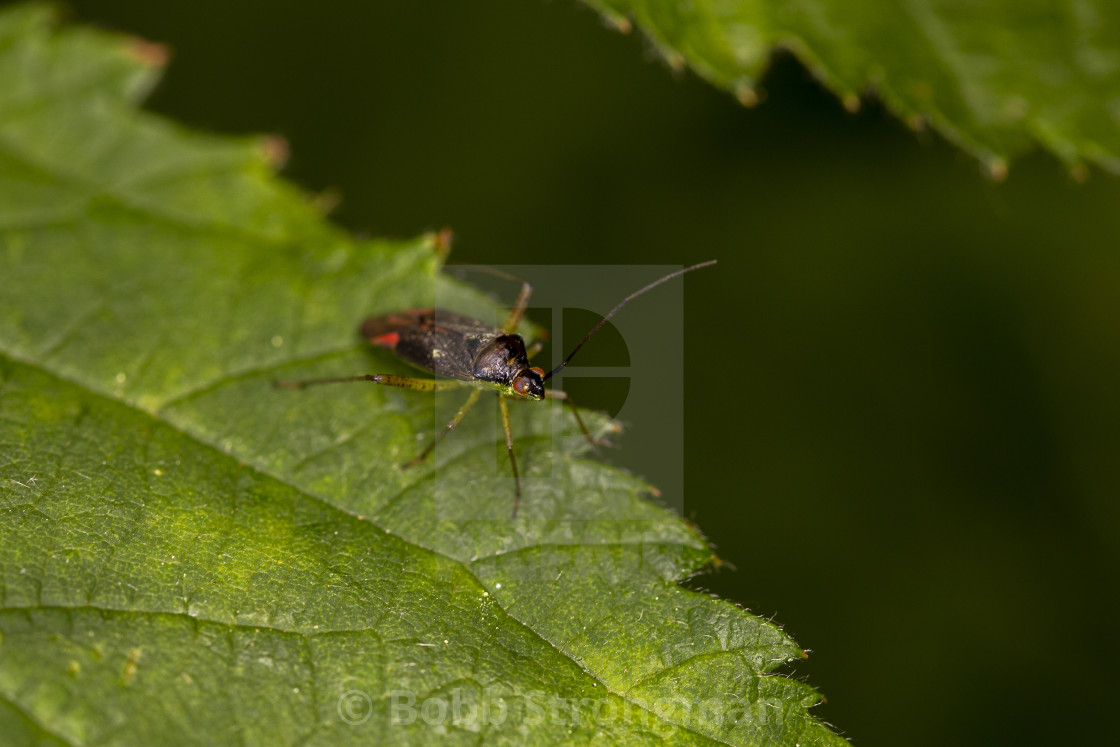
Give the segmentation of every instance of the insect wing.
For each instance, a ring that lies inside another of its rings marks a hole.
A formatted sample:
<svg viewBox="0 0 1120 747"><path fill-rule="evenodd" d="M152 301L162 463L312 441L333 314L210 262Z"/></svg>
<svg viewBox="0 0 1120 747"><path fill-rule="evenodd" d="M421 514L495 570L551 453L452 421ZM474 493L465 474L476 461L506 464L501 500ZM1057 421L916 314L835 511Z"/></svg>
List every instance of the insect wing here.
<svg viewBox="0 0 1120 747"><path fill-rule="evenodd" d="M360 328L360 334L373 345L394 351L399 341L400 332L422 324L426 318L430 318L433 312L431 309L393 313L385 316L371 317L364 320Z"/></svg>
<svg viewBox="0 0 1120 747"><path fill-rule="evenodd" d="M370 343L393 351L399 358L416 367L444 377L467 381L473 380L472 363L479 350L502 332L475 319L440 310L420 309L405 311L379 317L371 317L362 324L361 333Z"/></svg>

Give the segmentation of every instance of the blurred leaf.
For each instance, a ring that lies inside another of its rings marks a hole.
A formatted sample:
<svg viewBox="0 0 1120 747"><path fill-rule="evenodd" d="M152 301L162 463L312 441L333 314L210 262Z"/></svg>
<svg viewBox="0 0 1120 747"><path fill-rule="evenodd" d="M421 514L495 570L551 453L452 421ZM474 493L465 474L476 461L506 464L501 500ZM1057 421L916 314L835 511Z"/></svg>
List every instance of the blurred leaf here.
<svg viewBox="0 0 1120 747"><path fill-rule="evenodd" d="M994 178L1006 176L1008 160L1037 142L1063 160L1078 180L1086 177L1085 161L1120 172L1120 5L1107 0L966 2L918 0L895 4L830 0L693 0L684 3L653 0L585 0L626 31L633 22L647 34L673 67L689 66L712 84L731 90L748 106L758 101L757 87L774 47L788 48L853 111L860 106L860 95L870 91L914 129L930 124L948 139L982 160Z"/></svg>
<svg viewBox="0 0 1120 747"><path fill-rule="evenodd" d="M372 387L291 392L271 389L272 378L404 369L356 340L354 325L364 314L447 301L478 315L497 313L484 298L437 275L436 239L357 242L323 221L301 194L271 175L277 142L201 136L137 111L136 103L156 80L159 47L78 28L54 34L50 10L31 5L0 14L0 592L0 733L21 742L190 741L415 743L437 733L467 742L642 742L670 734L681 743L839 744L844 742L806 713L820 698L809 686L772 673L803 652L773 624L675 583L714 559L694 529L641 498L643 483L580 456L581 438L567 423L553 440L555 409L516 407L519 453L528 479L520 520L509 520L512 495L500 442L478 417L443 448L439 464L405 472L399 467L438 420L429 397Z"/></svg>

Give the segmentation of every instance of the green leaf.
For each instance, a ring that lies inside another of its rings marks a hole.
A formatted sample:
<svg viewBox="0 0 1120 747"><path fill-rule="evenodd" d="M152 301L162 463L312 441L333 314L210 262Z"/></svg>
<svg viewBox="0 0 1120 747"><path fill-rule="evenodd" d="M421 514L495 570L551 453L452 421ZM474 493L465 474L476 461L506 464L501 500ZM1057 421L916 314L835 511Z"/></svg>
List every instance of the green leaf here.
<svg viewBox="0 0 1120 747"><path fill-rule="evenodd" d="M692 0L686 3L655 0L584 0L625 31L634 20L674 68L687 65L709 82L733 92L748 106L758 101L758 84L775 46L789 49L854 112L863 93L870 92L916 130L929 124L952 142L981 159L995 179L1006 175L1008 160L1037 142L1063 160L1078 180L1087 177L1086 161L1120 173L1120 5L1107 0L962 2L921 0L892 4L838 0L757 1L749 0Z"/></svg>
<svg viewBox="0 0 1120 747"><path fill-rule="evenodd" d="M510 520L511 485L493 476L505 447L478 417L449 439L436 467L400 468L436 420L432 397L372 386L291 392L272 389L273 378L405 369L357 341L354 324L366 314L445 301L476 315L497 313L484 297L439 275L438 238L359 242L324 222L302 195L272 175L269 141L202 136L136 110L158 75L150 45L77 28L55 33L50 10L30 5L0 13L0 542L0 733L20 743L215 742L417 743L437 734L464 742L644 742L669 735L681 743L840 744L844 741L807 714L819 695L776 670L804 652L776 626L721 600L684 590L676 583L715 560L696 530L644 499L641 481L585 457L579 432L566 419L559 438L551 438L559 407L515 407L518 451L526 474L554 477L528 483L521 516Z"/></svg>

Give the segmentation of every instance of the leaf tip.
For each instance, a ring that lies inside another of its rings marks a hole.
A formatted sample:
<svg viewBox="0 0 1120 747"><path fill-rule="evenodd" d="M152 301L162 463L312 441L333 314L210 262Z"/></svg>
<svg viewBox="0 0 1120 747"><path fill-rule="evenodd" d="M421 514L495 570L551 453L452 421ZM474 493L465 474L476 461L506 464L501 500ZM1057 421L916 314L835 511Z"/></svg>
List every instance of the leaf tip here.
<svg viewBox="0 0 1120 747"><path fill-rule="evenodd" d="M1008 175L1008 165L1007 161L1001 158L997 158L990 161L986 164L988 172L988 176L995 182L1001 182L1005 181Z"/></svg>
<svg viewBox="0 0 1120 747"><path fill-rule="evenodd" d="M433 251L437 256L441 264L445 263L450 253L454 237L453 231L448 227L443 227L437 232L429 233L425 238L427 242L431 245Z"/></svg>
<svg viewBox="0 0 1120 747"><path fill-rule="evenodd" d="M128 37L125 50L128 55L145 66L153 68L161 68L167 65L171 57L171 51L168 45L150 41L139 37Z"/></svg>
<svg viewBox="0 0 1120 747"><path fill-rule="evenodd" d="M289 145L287 139L280 135L272 134L264 137L261 141L259 147L260 152L265 161L273 168L278 169L282 167L287 161L290 151Z"/></svg>
<svg viewBox="0 0 1120 747"><path fill-rule="evenodd" d="M633 24L630 19L625 16L617 15L613 15L608 18L609 23L619 32L623 34L628 34L632 32L633 28Z"/></svg>
<svg viewBox="0 0 1120 747"><path fill-rule="evenodd" d="M319 192L308 197L308 202L314 211L324 216L328 215L334 211L343 200L342 192L338 189L333 187L329 187Z"/></svg>
<svg viewBox="0 0 1120 747"><path fill-rule="evenodd" d="M685 57L679 53L668 48L664 53L664 57L667 64L674 72L679 73L685 69L687 64Z"/></svg>
<svg viewBox="0 0 1120 747"><path fill-rule="evenodd" d="M928 126L928 121L925 115L921 114L913 114L906 119L906 124L913 132L920 133L925 131Z"/></svg>
<svg viewBox="0 0 1120 747"><path fill-rule="evenodd" d="M744 83L737 86L735 90L736 97L741 105L748 108L752 108L760 103L761 99L758 91L757 91L748 84Z"/></svg>

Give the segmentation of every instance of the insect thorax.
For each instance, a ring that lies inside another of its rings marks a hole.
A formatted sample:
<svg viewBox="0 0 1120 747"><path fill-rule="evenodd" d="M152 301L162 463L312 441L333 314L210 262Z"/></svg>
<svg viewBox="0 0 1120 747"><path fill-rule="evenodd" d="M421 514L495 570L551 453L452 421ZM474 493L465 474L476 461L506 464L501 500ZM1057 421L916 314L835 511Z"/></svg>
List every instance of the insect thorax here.
<svg viewBox="0 0 1120 747"><path fill-rule="evenodd" d="M480 380L506 386L523 370L529 366L524 342L519 335L506 334L496 337L482 348L475 357L473 364L473 375Z"/></svg>

